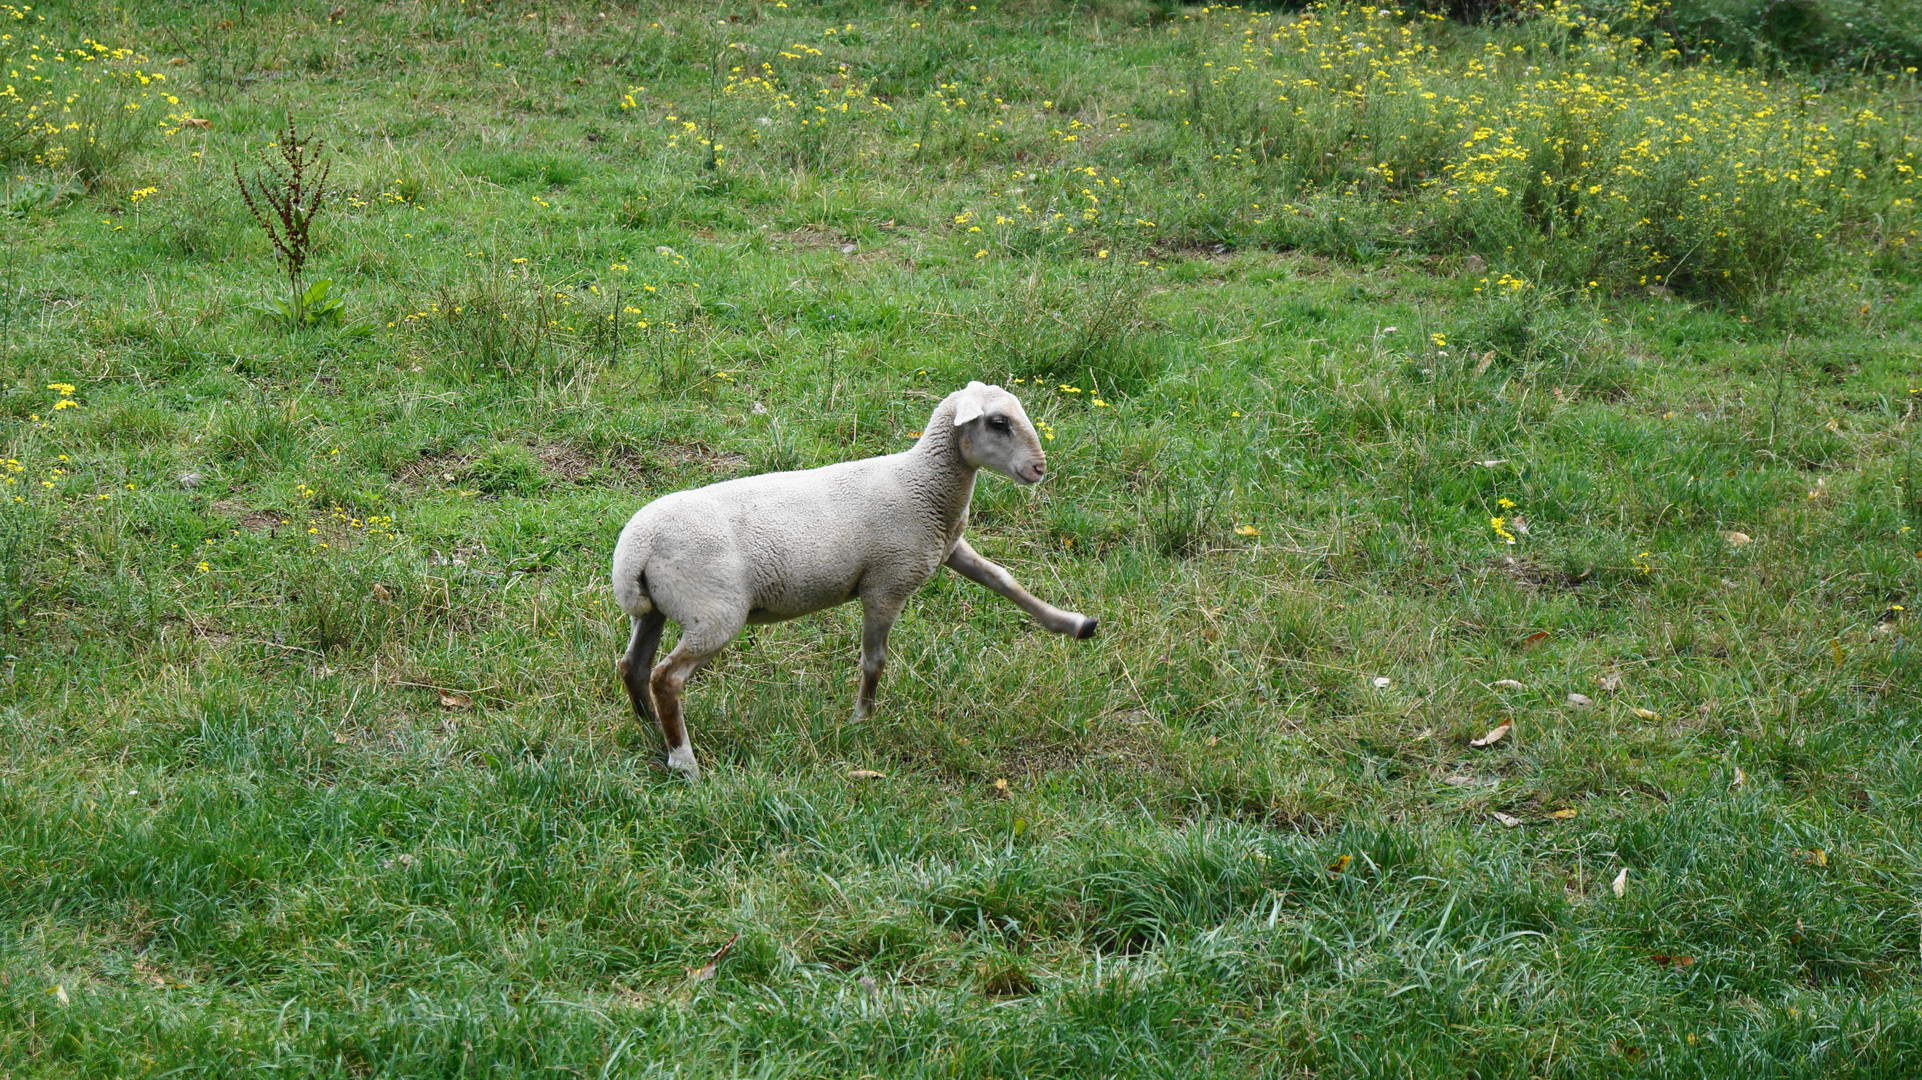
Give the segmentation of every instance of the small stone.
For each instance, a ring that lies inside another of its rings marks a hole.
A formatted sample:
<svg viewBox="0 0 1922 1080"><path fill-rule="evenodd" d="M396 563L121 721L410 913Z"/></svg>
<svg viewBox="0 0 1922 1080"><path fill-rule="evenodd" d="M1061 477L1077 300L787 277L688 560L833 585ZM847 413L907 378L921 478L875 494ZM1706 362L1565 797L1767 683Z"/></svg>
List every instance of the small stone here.
<svg viewBox="0 0 1922 1080"><path fill-rule="evenodd" d="M840 246L840 250L843 255L854 255L858 249L857 245L853 243L846 243Z"/></svg>
<svg viewBox="0 0 1922 1080"><path fill-rule="evenodd" d="M1567 702L1571 705L1577 707L1587 707L1593 704L1593 699L1581 693L1570 693L1567 697Z"/></svg>

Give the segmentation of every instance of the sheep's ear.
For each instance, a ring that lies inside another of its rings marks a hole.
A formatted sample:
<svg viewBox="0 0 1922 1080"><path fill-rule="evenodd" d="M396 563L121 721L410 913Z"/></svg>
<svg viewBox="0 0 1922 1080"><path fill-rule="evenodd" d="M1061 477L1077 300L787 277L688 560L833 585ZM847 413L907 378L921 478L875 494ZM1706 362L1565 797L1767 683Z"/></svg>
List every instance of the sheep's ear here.
<svg viewBox="0 0 1922 1080"><path fill-rule="evenodd" d="M981 402L981 395L974 393L969 393L957 402L952 424L957 428L983 415L983 408ZM976 383L970 384L970 390L982 384Z"/></svg>

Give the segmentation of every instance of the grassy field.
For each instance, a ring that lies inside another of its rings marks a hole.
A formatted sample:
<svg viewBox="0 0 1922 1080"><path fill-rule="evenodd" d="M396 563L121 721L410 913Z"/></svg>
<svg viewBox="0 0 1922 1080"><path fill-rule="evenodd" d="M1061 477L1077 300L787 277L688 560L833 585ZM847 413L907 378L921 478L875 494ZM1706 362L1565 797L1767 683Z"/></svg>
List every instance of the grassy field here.
<svg viewBox="0 0 1922 1080"><path fill-rule="evenodd" d="M1922 1068L1922 664L1907 642L1922 595L1917 81L1900 69L1813 80L1680 61L1652 8L1550 9L1495 27L1382 10L749 3L680 7L310 2L0 8L12 92L0 96L0 876L0 1076L1915 1076ZM613 674L625 630L605 577L617 529L648 498L720 478L902 450L940 397L974 377L1014 388L1046 431L1050 478L1033 490L983 478L969 535L1044 598L1102 619L1097 640L1061 640L952 574L930 583L897 626L878 716L854 726L856 608L747 631L689 690L700 785L669 775ZM342 308L294 312L286 272L239 195L290 119L329 165L302 287L325 281Z"/></svg>

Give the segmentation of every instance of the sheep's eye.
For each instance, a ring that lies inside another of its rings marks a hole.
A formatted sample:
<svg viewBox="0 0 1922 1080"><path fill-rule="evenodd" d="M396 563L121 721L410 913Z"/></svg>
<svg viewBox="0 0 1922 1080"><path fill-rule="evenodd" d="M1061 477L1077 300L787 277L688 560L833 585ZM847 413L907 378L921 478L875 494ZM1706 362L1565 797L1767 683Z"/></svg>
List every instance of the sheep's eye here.
<svg viewBox="0 0 1922 1080"><path fill-rule="evenodd" d="M1006 417L997 415L989 418L988 422L988 426L997 431L1006 431L1010 429L1010 423Z"/></svg>

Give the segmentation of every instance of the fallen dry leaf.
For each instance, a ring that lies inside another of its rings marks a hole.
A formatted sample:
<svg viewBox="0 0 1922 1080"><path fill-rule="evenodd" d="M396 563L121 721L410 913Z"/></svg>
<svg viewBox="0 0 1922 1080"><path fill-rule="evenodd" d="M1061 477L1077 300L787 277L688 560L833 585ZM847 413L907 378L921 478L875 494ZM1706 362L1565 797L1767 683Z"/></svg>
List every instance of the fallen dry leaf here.
<svg viewBox="0 0 1922 1080"><path fill-rule="evenodd" d="M1471 740L1470 747L1481 748L1491 746L1500 741L1511 732L1513 725L1509 723L1505 723L1489 730L1481 739Z"/></svg>
<svg viewBox="0 0 1922 1080"><path fill-rule="evenodd" d="M1628 868L1624 866L1615 877L1611 885L1612 892L1618 898L1625 897L1629 873Z"/></svg>
<svg viewBox="0 0 1922 1080"><path fill-rule="evenodd" d="M1006 793L1009 789L1009 782L1004 778L997 778L994 782L993 786L996 791L1002 793Z"/></svg>
<svg viewBox="0 0 1922 1080"><path fill-rule="evenodd" d="M466 709L473 707L473 700L464 694L442 689L438 691L440 704L444 707L452 709Z"/></svg>
<svg viewBox="0 0 1922 1080"><path fill-rule="evenodd" d="M1491 684L1493 689L1519 691L1527 689L1524 684L1514 679L1500 679Z"/></svg>
<svg viewBox="0 0 1922 1080"><path fill-rule="evenodd" d="M1746 781L1746 774L1738 765L1734 770L1734 775L1729 787L1733 789L1738 789L1744 786Z"/></svg>
<svg viewBox="0 0 1922 1080"><path fill-rule="evenodd" d="M1530 651L1545 641L1550 637L1550 633L1546 630L1534 632L1522 640L1521 647L1524 652Z"/></svg>
<svg viewBox="0 0 1922 1080"><path fill-rule="evenodd" d="M1492 816L1502 825L1509 828L1514 828L1519 826L1523 823L1521 819L1505 813L1499 812L1494 812Z"/></svg>
<svg viewBox="0 0 1922 1080"><path fill-rule="evenodd" d="M1507 463L1508 459L1488 459L1475 462L1478 466L1489 468L1493 468L1498 467Z"/></svg>
<svg viewBox="0 0 1922 1080"><path fill-rule="evenodd" d="M1751 543L1752 538L1748 535L1739 531L1726 531L1721 534L1724 540L1732 546L1743 546Z"/></svg>
<svg viewBox="0 0 1922 1080"><path fill-rule="evenodd" d="M1508 528L1518 536L1530 536L1529 524L1521 514L1511 515L1507 523Z"/></svg>
<svg viewBox="0 0 1922 1080"><path fill-rule="evenodd" d="M65 1006L70 1004L70 998L63 985L55 985L50 991L60 1005Z"/></svg>
<svg viewBox="0 0 1922 1080"><path fill-rule="evenodd" d="M1657 953L1650 956L1650 960L1658 966L1665 967L1685 968L1693 965L1696 959L1691 956L1663 954Z"/></svg>
<svg viewBox="0 0 1922 1080"><path fill-rule="evenodd" d="M181 122L184 126L189 126L205 130L209 129L213 126L211 120L203 118L189 117L184 117Z"/></svg>
<svg viewBox="0 0 1922 1080"><path fill-rule="evenodd" d="M1331 874L1337 875L1344 871L1351 862L1353 857L1349 855L1341 855L1331 864L1327 868Z"/></svg>
<svg viewBox="0 0 1922 1080"><path fill-rule="evenodd" d="M1806 862L1816 867L1826 867L1829 861L1826 851L1820 848L1800 853Z"/></svg>
<svg viewBox="0 0 1922 1080"><path fill-rule="evenodd" d="M688 968L688 983L695 984L711 980L715 977L718 963L728 954L738 940L739 934L737 933L718 949L705 964L698 968Z"/></svg>
<svg viewBox="0 0 1922 1080"><path fill-rule="evenodd" d="M1593 704L1593 699L1585 695L1578 692L1572 692L1567 695L1567 703L1576 707L1587 707Z"/></svg>
<svg viewBox="0 0 1922 1080"><path fill-rule="evenodd" d="M1376 677L1371 680L1373 686L1377 689L1385 689L1392 685L1392 679L1385 677Z"/></svg>
<svg viewBox="0 0 1922 1080"><path fill-rule="evenodd" d="M886 778L886 774L879 771L867 769L856 769L850 771L847 775L850 780L869 780Z"/></svg>
<svg viewBox="0 0 1922 1080"><path fill-rule="evenodd" d="M1640 707L1632 708L1633 713L1640 718L1651 721L1660 719L1660 715L1655 711Z"/></svg>
<svg viewBox="0 0 1922 1080"><path fill-rule="evenodd" d="M1553 819L1558 820L1569 820L1575 818L1579 812L1576 808L1565 808L1551 812L1548 816Z"/></svg>
<svg viewBox="0 0 1922 1080"><path fill-rule="evenodd" d="M1610 673L1597 680L1599 688L1608 693L1614 693L1619 690L1623 682L1619 675Z"/></svg>

